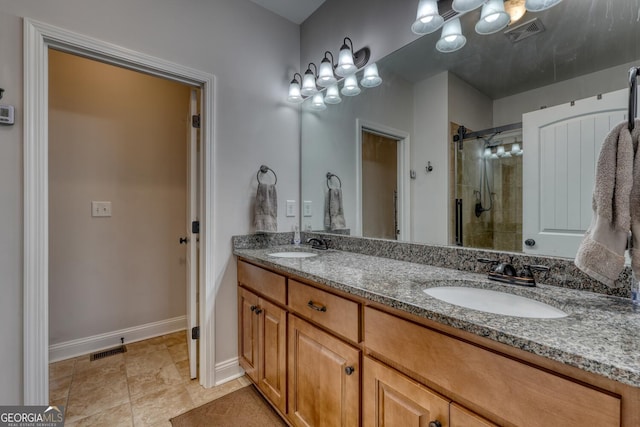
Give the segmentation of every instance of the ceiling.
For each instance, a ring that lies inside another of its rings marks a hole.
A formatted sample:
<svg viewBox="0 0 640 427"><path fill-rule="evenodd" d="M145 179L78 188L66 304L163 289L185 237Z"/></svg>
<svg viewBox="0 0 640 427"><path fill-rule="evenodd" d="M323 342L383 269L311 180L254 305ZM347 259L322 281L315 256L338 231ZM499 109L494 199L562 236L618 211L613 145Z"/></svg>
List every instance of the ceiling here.
<svg viewBox="0 0 640 427"><path fill-rule="evenodd" d="M323 4L325 0L250 0L253 2L283 17L296 24L300 24L314 12L319 6Z"/></svg>

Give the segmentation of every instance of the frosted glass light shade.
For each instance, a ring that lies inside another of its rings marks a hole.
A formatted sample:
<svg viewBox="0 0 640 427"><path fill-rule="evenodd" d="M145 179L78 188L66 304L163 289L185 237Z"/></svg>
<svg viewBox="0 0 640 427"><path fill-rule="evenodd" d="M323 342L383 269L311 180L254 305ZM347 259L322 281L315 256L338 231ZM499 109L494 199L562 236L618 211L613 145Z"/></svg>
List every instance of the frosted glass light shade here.
<svg viewBox="0 0 640 427"><path fill-rule="evenodd" d="M532 12L536 12L543 11L552 7L556 5L563 0L526 0L525 5L526 10Z"/></svg>
<svg viewBox="0 0 640 427"><path fill-rule="evenodd" d="M416 20L411 27L412 32L419 35L432 33L438 30L444 24L444 18L440 16L438 11L437 0L420 0L418 7Z"/></svg>
<svg viewBox="0 0 640 427"><path fill-rule="evenodd" d="M492 152L491 148L488 147L484 149L483 153L483 157L488 158L490 158L492 154Z"/></svg>
<svg viewBox="0 0 640 427"><path fill-rule="evenodd" d="M346 44L342 46L339 54L338 63L335 72L338 76L345 77L356 72L357 68L354 63L353 54L350 48Z"/></svg>
<svg viewBox="0 0 640 427"><path fill-rule="evenodd" d="M287 100L289 102L298 104L303 102L305 100L304 99L301 94L301 90L299 82L297 80L293 80L290 85Z"/></svg>
<svg viewBox="0 0 640 427"><path fill-rule="evenodd" d="M376 63L373 63L366 66L364 70L364 74L362 79L361 79L360 83L363 87L370 88L375 87L381 84L382 80L378 73L378 69Z"/></svg>
<svg viewBox="0 0 640 427"><path fill-rule="evenodd" d="M322 93L316 93L313 97L309 108L315 111L322 111L326 109L327 108L324 101Z"/></svg>
<svg viewBox="0 0 640 427"><path fill-rule="evenodd" d="M496 153L498 157L502 157L505 156L505 150L504 146L498 146L497 149Z"/></svg>
<svg viewBox="0 0 640 427"><path fill-rule="evenodd" d="M327 90L326 94L324 98L324 102L327 104L337 104L341 102L342 101L337 84L335 84L328 87Z"/></svg>
<svg viewBox="0 0 640 427"><path fill-rule="evenodd" d="M511 149L511 153L515 155L516 155L521 151L520 144L518 143L513 143Z"/></svg>
<svg viewBox="0 0 640 427"><path fill-rule="evenodd" d="M322 87L326 87L335 84L337 80L334 75L333 67L328 58L324 58L321 63L319 69L319 75L317 81L317 85Z"/></svg>
<svg viewBox="0 0 640 427"><path fill-rule="evenodd" d="M477 8L484 4L488 0L454 0L452 4L452 9L457 12L462 13L468 12Z"/></svg>
<svg viewBox="0 0 640 427"><path fill-rule="evenodd" d="M466 44L466 39L462 33L460 19L456 18L445 23L442 30L441 37L436 44L436 49L441 52L448 53L458 50Z"/></svg>
<svg viewBox="0 0 640 427"><path fill-rule="evenodd" d="M493 34L505 28L509 24L510 16L505 10L503 0L490 0L482 7L481 17L475 27L476 33L483 35Z"/></svg>
<svg viewBox="0 0 640 427"><path fill-rule="evenodd" d="M362 91L359 87L357 78L354 74L350 74L352 75L347 76L344 81L344 85L341 92L344 96L353 96L357 95Z"/></svg>
<svg viewBox="0 0 640 427"><path fill-rule="evenodd" d="M313 73L309 69L304 75L302 84L301 93L304 96L312 96L319 92L316 86L316 79Z"/></svg>

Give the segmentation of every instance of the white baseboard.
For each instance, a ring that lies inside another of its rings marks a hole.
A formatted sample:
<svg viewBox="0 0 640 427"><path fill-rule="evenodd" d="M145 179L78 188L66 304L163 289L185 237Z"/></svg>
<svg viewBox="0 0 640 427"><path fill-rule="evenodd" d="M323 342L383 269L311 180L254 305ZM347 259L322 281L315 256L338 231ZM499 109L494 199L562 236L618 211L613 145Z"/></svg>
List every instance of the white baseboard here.
<svg viewBox="0 0 640 427"><path fill-rule="evenodd" d="M240 367L239 363L239 359L237 357L215 364L215 375L216 381L215 386L231 381L244 375L244 370Z"/></svg>
<svg viewBox="0 0 640 427"><path fill-rule="evenodd" d="M121 330L55 344L49 346L49 362L54 362L91 353L120 345L120 338L125 337L125 344L127 344L183 330L187 327L186 315L146 324Z"/></svg>

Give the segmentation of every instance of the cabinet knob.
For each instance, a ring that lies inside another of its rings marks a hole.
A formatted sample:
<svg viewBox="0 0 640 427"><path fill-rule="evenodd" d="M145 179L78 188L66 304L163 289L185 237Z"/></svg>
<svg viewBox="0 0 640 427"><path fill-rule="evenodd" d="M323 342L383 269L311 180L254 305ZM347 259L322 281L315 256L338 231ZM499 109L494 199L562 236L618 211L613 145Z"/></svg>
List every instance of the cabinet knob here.
<svg viewBox="0 0 640 427"><path fill-rule="evenodd" d="M345 368L345 373L348 375L352 375L354 373L355 369L353 366L349 366Z"/></svg>
<svg viewBox="0 0 640 427"><path fill-rule="evenodd" d="M437 420L433 421L432 420L429 424L429 427L442 427L442 424Z"/></svg>
<svg viewBox="0 0 640 427"><path fill-rule="evenodd" d="M256 315L260 315L261 314L263 310L261 308L257 307L256 306L255 313Z"/></svg>
<svg viewBox="0 0 640 427"><path fill-rule="evenodd" d="M526 239L524 243L525 243L526 246L531 247L535 246L536 243L534 239L528 238L530 239Z"/></svg>
<svg viewBox="0 0 640 427"><path fill-rule="evenodd" d="M257 307L255 305L251 305L253 306L250 306L250 310L253 312L255 311Z"/></svg>

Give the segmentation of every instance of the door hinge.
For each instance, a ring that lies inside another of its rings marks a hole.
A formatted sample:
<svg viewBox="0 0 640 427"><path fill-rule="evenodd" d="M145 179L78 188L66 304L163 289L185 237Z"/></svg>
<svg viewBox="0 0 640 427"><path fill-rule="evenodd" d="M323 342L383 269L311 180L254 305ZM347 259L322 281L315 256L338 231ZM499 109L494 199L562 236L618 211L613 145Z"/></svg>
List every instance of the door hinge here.
<svg viewBox="0 0 640 427"><path fill-rule="evenodd" d="M197 340L200 339L200 330L199 326L198 326L191 328L191 337L193 340Z"/></svg>
<svg viewBox="0 0 640 427"><path fill-rule="evenodd" d="M192 127L195 128L199 129L201 126L201 117L198 113L198 115L192 115Z"/></svg>
<svg viewBox="0 0 640 427"><path fill-rule="evenodd" d="M199 234L200 230L200 222L198 221L192 221L191 232L194 234Z"/></svg>

